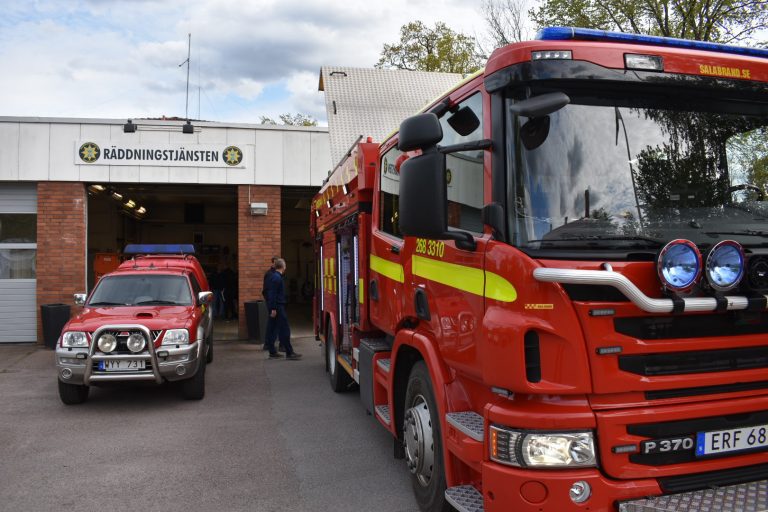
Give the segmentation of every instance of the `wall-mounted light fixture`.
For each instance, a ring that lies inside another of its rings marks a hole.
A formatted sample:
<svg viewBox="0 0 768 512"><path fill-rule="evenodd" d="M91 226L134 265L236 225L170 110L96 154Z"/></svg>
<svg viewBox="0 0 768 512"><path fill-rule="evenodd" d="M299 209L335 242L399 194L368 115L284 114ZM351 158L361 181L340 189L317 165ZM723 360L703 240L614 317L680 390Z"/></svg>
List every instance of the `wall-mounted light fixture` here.
<svg viewBox="0 0 768 512"><path fill-rule="evenodd" d="M254 216L266 216L268 211L268 203L250 203L250 214Z"/></svg>
<svg viewBox="0 0 768 512"><path fill-rule="evenodd" d="M137 129L137 125L131 122L133 121L129 119L125 125L124 123L123 129L124 133L135 133Z"/></svg>
<svg viewBox="0 0 768 512"><path fill-rule="evenodd" d="M183 125L182 130L183 134L193 134L194 132L194 127L189 120Z"/></svg>

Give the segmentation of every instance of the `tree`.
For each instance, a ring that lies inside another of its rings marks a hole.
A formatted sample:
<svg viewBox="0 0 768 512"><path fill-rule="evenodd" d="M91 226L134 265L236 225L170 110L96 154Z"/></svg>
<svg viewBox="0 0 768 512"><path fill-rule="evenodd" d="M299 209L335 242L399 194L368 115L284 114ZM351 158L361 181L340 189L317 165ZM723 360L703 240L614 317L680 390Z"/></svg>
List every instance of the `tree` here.
<svg viewBox="0 0 768 512"><path fill-rule="evenodd" d="M501 47L512 43L531 39L532 34L529 28L530 23L527 11L529 4L528 0L483 0L481 8L487 27L487 36L494 48Z"/></svg>
<svg viewBox="0 0 768 512"><path fill-rule="evenodd" d="M301 126L317 126L318 121L311 116L300 113L294 114L286 113L279 116L281 122L279 124L284 125ZM272 125L276 125L278 124L274 119L267 116L261 116L260 120L260 124Z"/></svg>
<svg viewBox="0 0 768 512"><path fill-rule="evenodd" d="M476 43L473 37L452 31L445 23L437 22L433 28L426 27L420 20L403 25L400 30L400 42L393 44L385 44L381 53L381 57L375 67L380 68L391 68L411 70L448 72L453 73L470 73L480 68L482 64L476 50Z"/></svg>
<svg viewBox="0 0 768 512"><path fill-rule="evenodd" d="M645 34L724 43L756 43L755 38L760 36L760 32L768 27L768 0L544 0L540 6L529 13L538 27L551 26L571 26Z"/></svg>

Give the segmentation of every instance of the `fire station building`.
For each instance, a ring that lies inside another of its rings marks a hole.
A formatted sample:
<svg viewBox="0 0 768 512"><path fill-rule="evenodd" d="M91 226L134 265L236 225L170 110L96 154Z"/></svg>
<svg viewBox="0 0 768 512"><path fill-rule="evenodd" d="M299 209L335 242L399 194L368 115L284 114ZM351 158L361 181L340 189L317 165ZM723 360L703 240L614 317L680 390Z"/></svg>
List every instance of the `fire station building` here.
<svg viewBox="0 0 768 512"><path fill-rule="evenodd" d="M246 333L242 302L259 298L263 274L275 254L284 256L290 269L288 292L295 301L301 301L301 288L310 278L312 251L307 228L310 200L331 168L327 128L172 121L18 118L0 117L0 343L41 341L40 305L73 303L73 294L91 290L96 278L119 264L120 253L127 243L195 244L199 260L211 274L228 266L239 274L240 337Z"/></svg>

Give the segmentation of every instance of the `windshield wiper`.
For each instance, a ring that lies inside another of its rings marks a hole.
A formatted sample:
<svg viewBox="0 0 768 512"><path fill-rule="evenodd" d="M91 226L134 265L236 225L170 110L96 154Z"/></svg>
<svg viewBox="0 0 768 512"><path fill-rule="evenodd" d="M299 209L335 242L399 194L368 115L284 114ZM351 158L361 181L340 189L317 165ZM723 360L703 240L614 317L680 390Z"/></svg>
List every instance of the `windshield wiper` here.
<svg viewBox="0 0 768 512"><path fill-rule="evenodd" d="M663 245L663 242L657 239L639 236L612 236L590 235L574 235L574 236L552 239L529 240L526 244L539 243L554 243L577 242L617 241L642 242L655 247L659 247Z"/></svg>
<svg viewBox="0 0 768 512"><path fill-rule="evenodd" d="M87 305L90 306L122 306L126 305L124 303L120 303L110 302L102 301L104 302L92 302Z"/></svg>
<svg viewBox="0 0 768 512"><path fill-rule="evenodd" d="M145 300L147 301L143 301L134 303L134 305L178 305L178 303L174 301L160 300Z"/></svg>

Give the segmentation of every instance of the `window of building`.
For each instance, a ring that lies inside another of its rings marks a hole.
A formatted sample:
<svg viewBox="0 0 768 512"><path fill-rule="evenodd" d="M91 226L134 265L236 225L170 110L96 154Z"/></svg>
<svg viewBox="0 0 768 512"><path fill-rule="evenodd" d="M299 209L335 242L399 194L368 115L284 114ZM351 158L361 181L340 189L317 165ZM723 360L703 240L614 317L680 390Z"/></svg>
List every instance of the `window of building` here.
<svg viewBox="0 0 768 512"><path fill-rule="evenodd" d="M37 214L0 213L0 279L36 279L36 236Z"/></svg>

